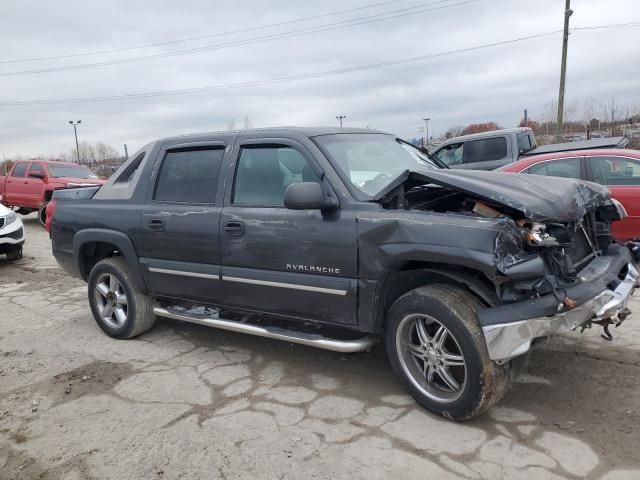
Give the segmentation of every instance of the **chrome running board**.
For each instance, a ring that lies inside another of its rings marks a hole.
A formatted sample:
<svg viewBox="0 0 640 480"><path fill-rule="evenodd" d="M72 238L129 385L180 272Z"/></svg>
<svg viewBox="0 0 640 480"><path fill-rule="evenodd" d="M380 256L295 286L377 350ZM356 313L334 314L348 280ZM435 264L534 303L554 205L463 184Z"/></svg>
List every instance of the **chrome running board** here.
<svg viewBox="0 0 640 480"><path fill-rule="evenodd" d="M377 339L370 336L349 340L333 339L316 334L303 332L270 326L263 326L201 315L194 315L156 306L153 310L156 315L175 320L183 321L240 333L280 340L303 345L341 353L354 353L368 350L376 343Z"/></svg>

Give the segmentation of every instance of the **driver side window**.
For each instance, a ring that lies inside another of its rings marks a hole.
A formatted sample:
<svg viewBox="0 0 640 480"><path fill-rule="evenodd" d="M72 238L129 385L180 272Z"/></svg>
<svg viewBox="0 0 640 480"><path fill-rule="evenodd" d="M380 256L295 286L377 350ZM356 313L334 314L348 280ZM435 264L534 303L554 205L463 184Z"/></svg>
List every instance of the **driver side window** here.
<svg viewBox="0 0 640 480"><path fill-rule="evenodd" d="M286 189L290 184L304 182L319 182L319 178L302 154L292 147L281 145L244 146L241 151L236 170L232 202L236 205L269 206L284 206L284 196Z"/></svg>
<svg viewBox="0 0 640 480"><path fill-rule="evenodd" d="M463 163L464 155L464 143L457 143L455 144L447 145L435 153L435 157L442 162L448 166L455 165L459 165Z"/></svg>

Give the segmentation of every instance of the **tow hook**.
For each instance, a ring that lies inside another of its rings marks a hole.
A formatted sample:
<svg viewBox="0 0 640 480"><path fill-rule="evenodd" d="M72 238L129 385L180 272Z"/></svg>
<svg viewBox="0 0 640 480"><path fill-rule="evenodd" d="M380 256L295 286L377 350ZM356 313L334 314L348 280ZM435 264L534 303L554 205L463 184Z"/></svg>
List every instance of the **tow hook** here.
<svg viewBox="0 0 640 480"><path fill-rule="evenodd" d="M636 262L640 262L640 242L634 241L630 241L626 243L626 245L629 249L630 250L635 261Z"/></svg>
<svg viewBox="0 0 640 480"><path fill-rule="evenodd" d="M615 328L619 327L630 314L632 312L627 308L625 308L615 316L600 320L592 320L586 323L582 326L581 331L582 332L587 328L591 328L591 324L596 324L602 326L604 333L600 335L604 340L609 341L613 341L614 338L609 329L610 325L614 325Z"/></svg>

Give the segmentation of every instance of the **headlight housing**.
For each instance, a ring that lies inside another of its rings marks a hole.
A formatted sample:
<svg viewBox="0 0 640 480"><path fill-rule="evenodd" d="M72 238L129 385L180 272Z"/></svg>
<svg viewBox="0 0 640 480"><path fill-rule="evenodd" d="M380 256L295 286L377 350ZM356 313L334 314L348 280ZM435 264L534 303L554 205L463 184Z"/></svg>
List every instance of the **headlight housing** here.
<svg viewBox="0 0 640 480"><path fill-rule="evenodd" d="M17 218L17 214L15 212L11 211L5 218L5 226L10 224L16 221L18 217Z"/></svg>

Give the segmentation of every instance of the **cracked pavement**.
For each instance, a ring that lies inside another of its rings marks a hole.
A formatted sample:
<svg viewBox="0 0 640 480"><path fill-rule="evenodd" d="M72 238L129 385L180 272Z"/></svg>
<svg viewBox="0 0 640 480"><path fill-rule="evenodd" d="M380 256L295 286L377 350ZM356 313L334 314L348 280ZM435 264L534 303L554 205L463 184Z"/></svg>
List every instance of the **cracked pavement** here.
<svg viewBox="0 0 640 480"><path fill-rule="evenodd" d="M160 320L150 332L132 340L112 340L94 323L87 303L84 283L66 276L55 264L47 235L32 215L24 217L27 239L24 259L11 263L0 257L0 479L200 479L283 479L492 478L586 478L616 480L640 478L640 315L640 296L631 301L634 314L615 333L614 343L602 341L599 330L569 334L535 346L529 371L516 382L500 405L479 419L461 424L441 419L424 411L408 396L393 375L381 345L366 354L345 355L183 323Z"/></svg>

